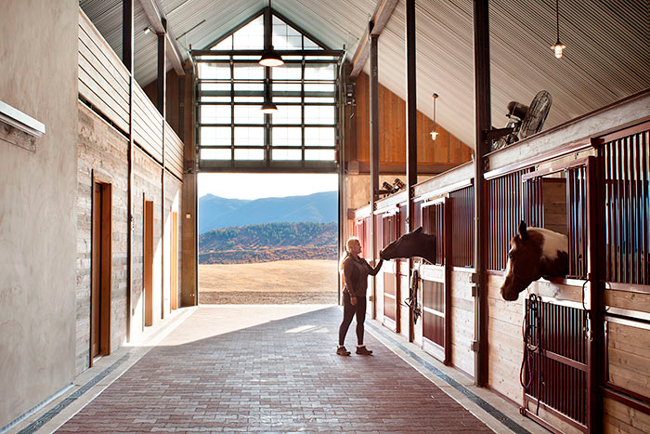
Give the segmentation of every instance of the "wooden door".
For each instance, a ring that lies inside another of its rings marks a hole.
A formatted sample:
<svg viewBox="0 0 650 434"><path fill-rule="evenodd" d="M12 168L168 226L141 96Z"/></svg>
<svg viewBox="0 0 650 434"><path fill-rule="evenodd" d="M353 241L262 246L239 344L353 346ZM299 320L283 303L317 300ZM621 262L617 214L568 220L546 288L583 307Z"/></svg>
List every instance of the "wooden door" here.
<svg viewBox="0 0 650 434"><path fill-rule="evenodd" d="M177 275L178 267L178 217L177 212L172 212L171 242L170 261L170 282L171 304L171 310L176 310L178 307L178 294L177 289L178 279Z"/></svg>
<svg viewBox="0 0 650 434"><path fill-rule="evenodd" d="M111 224L112 219L111 210L112 199L111 194L111 185L93 181L92 208L91 251L91 292L90 296L91 310L90 333L90 367L94 357L110 354L110 316L112 253L111 235L112 231Z"/></svg>
<svg viewBox="0 0 650 434"><path fill-rule="evenodd" d="M91 325L90 354L91 360L100 354L100 342L101 292L101 225L102 221L101 216L102 212L102 186L98 183L94 183L93 188L92 211L92 236L91 249L92 253L91 266Z"/></svg>
<svg viewBox="0 0 650 434"><path fill-rule="evenodd" d="M144 316L144 326L152 326L154 321L153 306L153 272L154 250L154 203L145 199L144 206L143 239L143 268Z"/></svg>

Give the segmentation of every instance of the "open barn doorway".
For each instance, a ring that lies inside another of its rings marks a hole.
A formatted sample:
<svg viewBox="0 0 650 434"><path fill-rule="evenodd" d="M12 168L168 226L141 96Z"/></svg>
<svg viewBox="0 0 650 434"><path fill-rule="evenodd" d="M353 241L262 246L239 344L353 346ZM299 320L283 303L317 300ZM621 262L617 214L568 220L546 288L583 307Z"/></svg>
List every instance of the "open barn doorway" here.
<svg viewBox="0 0 650 434"><path fill-rule="evenodd" d="M198 180L198 244L199 304L336 304L338 287L338 178L336 174L200 173Z"/></svg>

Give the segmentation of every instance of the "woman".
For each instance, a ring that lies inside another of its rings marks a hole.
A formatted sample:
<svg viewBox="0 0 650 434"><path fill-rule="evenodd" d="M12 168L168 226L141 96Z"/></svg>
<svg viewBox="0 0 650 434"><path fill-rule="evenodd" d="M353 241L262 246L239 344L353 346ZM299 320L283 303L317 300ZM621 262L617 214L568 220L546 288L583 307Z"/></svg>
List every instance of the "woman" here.
<svg viewBox="0 0 650 434"><path fill-rule="evenodd" d="M361 244L359 239L355 237L350 237L346 244L346 256L341 260L340 269L342 273L344 286L343 296L344 308L344 315L339 331L339 343L336 354L343 356L349 356L350 352L345 348L344 343L345 337L352 320L355 315L357 324L356 330L358 345L356 350L356 354L365 355L371 355L372 351L367 349L363 344L364 332L364 325L366 309L366 295L368 275L375 276L379 271L383 262L382 258L375 268L371 267L366 260L360 257L362 250Z"/></svg>

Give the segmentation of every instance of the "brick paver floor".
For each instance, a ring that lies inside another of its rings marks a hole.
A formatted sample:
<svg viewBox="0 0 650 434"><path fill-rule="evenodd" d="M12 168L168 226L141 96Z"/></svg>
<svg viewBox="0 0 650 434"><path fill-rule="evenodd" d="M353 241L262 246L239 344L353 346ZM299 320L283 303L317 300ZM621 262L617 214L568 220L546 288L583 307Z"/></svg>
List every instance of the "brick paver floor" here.
<svg viewBox="0 0 650 434"><path fill-rule="evenodd" d="M261 321L242 329L236 329L237 318L229 318L227 309L200 308L90 403L60 428L58 432L296 432L492 432L488 427L373 337L366 332L366 345L375 352L373 356L340 357L335 354L338 327L342 314L338 307L325 307L317 310L266 322ZM261 309L276 309L271 306L251 308L251 316L259 319ZM354 321L348 334L348 348L354 347Z"/></svg>

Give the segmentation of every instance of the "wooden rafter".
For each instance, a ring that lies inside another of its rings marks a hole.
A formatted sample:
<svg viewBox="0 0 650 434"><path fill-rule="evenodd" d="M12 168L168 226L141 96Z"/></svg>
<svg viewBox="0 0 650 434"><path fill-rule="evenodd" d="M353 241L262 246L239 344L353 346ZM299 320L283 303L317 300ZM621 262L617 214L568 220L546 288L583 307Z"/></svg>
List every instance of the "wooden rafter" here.
<svg viewBox="0 0 650 434"><path fill-rule="evenodd" d="M363 69L364 66L369 57L370 51L370 36L379 36L383 30L392 15L395 8L400 0L380 0L370 20L373 25L366 30L360 41L356 51L352 59L352 70L350 74L350 79L355 80Z"/></svg>
<svg viewBox="0 0 650 434"><path fill-rule="evenodd" d="M183 62L183 57L179 48L176 42L172 37L163 22L166 21L161 12L157 0L139 0L147 16L153 30L158 34L165 34L167 53L169 58L175 71L179 75L184 75Z"/></svg>

